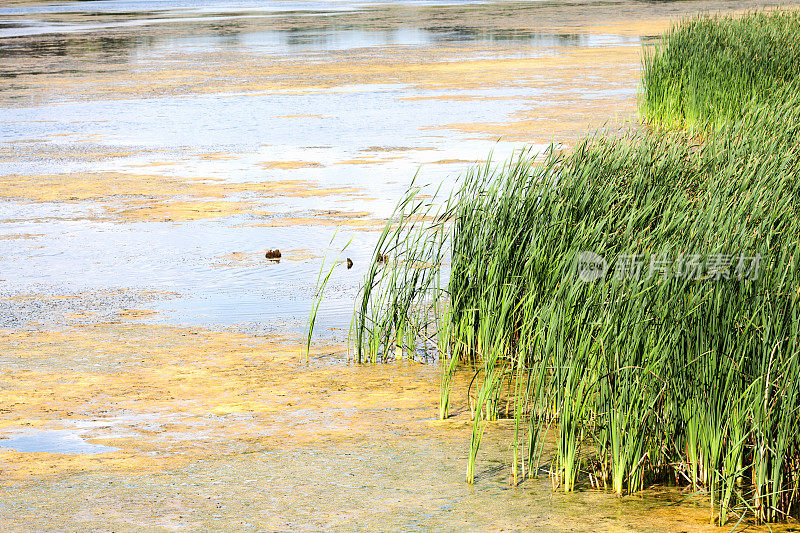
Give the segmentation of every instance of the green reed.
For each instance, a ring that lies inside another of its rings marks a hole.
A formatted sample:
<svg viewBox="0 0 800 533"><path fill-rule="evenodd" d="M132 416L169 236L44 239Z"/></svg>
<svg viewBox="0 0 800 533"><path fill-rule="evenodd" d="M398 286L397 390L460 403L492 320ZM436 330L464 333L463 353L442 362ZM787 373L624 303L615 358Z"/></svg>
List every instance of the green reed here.
<svg viewBox="0 0 800 533"><path fill-rule="evenodd" d="M461 187L438 208L410 194L385 232L375 256L390 255L390 262L373 268L364 289L355 330L359 360L392 359L399 350L414 357L410 339L438 353L442 364L441 417L448 417L450 377L459 365L472 366L478 375L468 479L472 481L485 421L503 416L502 405L511 402L516 423L514 478L520 462L537 463L543 426L552 426L557 434L557 453L552 466L554 483L568 491L586 474L620 494L638 491L654 481L674 479L706 491L721 523L750 505L760 520L783 519L796 509L800 460L798 433L798 314L799 158L800 97L780 107L756 107L740 119L709 134L701 146L683 133L652 132L617 138L599 136L582 141L568 156L550 152L544 162L535 166L526 154L500 168L487 165L468 173ZM576 256L586 249L609 259L611 271L595 282L583 282L577 275ZM676 275L668 261L684 257L703 265L715 260L723 272L696 277ZM648 257L638 277L622 280L613 273L624 255ZM740 256L761 257L757 279L736 276Z"/></svg>
<svg viewBox="0 0 800 533"><path fill-rule="evenodd" d="M800 13L794 12L774 11L748 14L740 17L726 16L698 16L675 25L655 46L645 48L643 59L642 82L643 91L640 100L640 110L646 119L676 127L703 127L733 118L742 111L742 103L753 100L763 102L770 98L773 91L800 78Z"/></svg>
<svg viewBox="0 0 800 533"><path fill-rule="evenodd" d="M452 378L457 368L471 368L475 374L474 422L466 479L472 483L486 420L514 416L512 483L536 472L548 433L555 432L556 450L549 467L554 486L569 492L585 480L623 495L639 491L656 481L685 484L708 495L712 518L720 523L749 512L759 521L775 521L794 516L800 497L800 179L800 89L787 83L759 100L757 91L730 92L731 105L720 115L697 113L706 129L689 132L662 129L587 137L567 154L550 149L538 163L526 152L501 166L486 164L470 170L454 193L437 201L412 187L381 235L360 298L353 330L358 361L413 357L420 348L437 353L442 370L440 417L448 418ZM604 259L596 279L587 280L579 268L588 251ZM715 21L727 32L736 24L753 24L724 18L690 20L689 28ZM670 58L683 30L674 28L659 53ZM778 15L749 15L781 29ZM673 123L668 114L650 117L653 122ZM664 60L653 54L645 59L653 64ZM697 102L680 93L678 102ZM795 24L792 14L781 25Z"/></svg>

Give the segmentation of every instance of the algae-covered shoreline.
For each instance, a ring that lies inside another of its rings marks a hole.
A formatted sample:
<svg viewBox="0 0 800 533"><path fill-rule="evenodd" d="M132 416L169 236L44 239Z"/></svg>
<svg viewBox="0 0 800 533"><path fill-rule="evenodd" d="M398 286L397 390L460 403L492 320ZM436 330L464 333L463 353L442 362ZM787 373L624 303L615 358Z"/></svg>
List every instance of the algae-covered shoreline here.
<svg viewBox="0 0 800 533"><path fill-rule="evenodd" d="M437 368L412 363L359 367L328 362L327 354L337 347L317 347L310 364L302 363L301 350L284 341L184 328L167 328L124 323L82 327L59 333L6 333L2 337L16 368L5 367L3 432L63 429L83 436L91 443L117 447L122 451L95 455L27 454L1 450L3 474L3 530L9 530L281 530L470 529L615 530L621 526L641 531L663 531L666 524L674 530L701 531L705 526L705 511L689 500L675 514L673 504L687 495L657 492L621 504L613 495L587 492L565 502L554 502L547 481L513 489L509 485L505 447L499 444L511 428L499 422L486 435L499 437L496 445L486 445L487 467L480 472L476 490L462 483L460 473L470 426L466 397L454 392L453 418L436 423ZM469 376L460 376L455 386L464 391Z"/></svg>

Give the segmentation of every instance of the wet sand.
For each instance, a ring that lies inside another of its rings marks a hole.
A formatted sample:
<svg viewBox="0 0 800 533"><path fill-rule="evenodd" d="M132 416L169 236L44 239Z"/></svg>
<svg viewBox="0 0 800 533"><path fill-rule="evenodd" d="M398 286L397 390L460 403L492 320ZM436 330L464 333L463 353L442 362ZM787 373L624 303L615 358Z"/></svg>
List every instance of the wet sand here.
<svg viewBox="0 0 800 533"><path fill-rule="evenodd" d="M413 362L359 366L348 362L345 334L358 284L369 263L372 243L412 176L447 187L475 161L504 158L528 144L539 150L552 141L568 146L592 127L635 128L640 47L685 13L773 6L773 2L686 2L490 3L353 6L339 2L281 3L270 13L254 7L113 11L114 2L90 15L77 2L48 12L41 2L13 1L0 8L0 101L0 334L0 440L31 437L54 447L72 445L87 453L20 452L0 447L0 527L3 531L358 530L714 531L704 497L661 486L625 499L583 487L574 494L553 493L546 475L510 487L509 423L493 423L486 434L474 487L463 483L470 432L466 371L455 380L453 419L436 422L439 371L436 365ZM310 360L303 357L302 336L322 259L339 262L329 286ZM269 247L283 250L279 263L263 257Z"/></svg>

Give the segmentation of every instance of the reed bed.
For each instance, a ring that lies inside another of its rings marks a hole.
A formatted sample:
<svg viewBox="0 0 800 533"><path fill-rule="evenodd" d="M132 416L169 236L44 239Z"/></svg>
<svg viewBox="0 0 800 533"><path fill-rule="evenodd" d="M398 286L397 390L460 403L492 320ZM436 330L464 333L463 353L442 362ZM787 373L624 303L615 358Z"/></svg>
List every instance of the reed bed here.
<svg viewBox="0 0 800 533"><path fill-rule="evenodd" d="M656 129L623 135L595 134L566 154L550 149L542 162L525 153L501 166L486 165L470 170L457 190L439 202L412 187L382 234L360 298L353 329L358 361L380 361L434 351L442 368L440 417L449 417L451 379L457 367L474 369L474 422L466 479L472 483L485 422L502 416L515 419L511 475L514 484L548 466L554 488L569 491L586 484L626 495L658 482L685 485L708 495L711 517L720 524L749 515L761 522L785 520L797 513L800 486L800 306L800 92L785 84L759 100L760 83L747 87L735 79L721 91L699 98L687 87L705 87L693 59L673 49L701 30L716 39L730 38L734 30L743 32L745 41L781 37L797 22L796 16L749 15L742 19L694 19L670 32L656 54L645 57L651 74L669 61L688 66L648 77L644 89L654 91L678 75L679 92L652 99L653 121L674 124L676 110L705 124L700 141L696 132ZM551 437L557 443L552 457L543 456L544 442ZM726 72L726 62L712 63L711 79ZM764 22L772 33L755 29L756 20Z"/></svg>
<svg viewBox="0 0 800 533"><path fill-rule="evenodd" d="M641 114L648 120L673 127L706 129L714 124L735 118L749 101L764 102L772 98L775 90L800 79L800 12L773 11L753 13L738 17L730 16L698 16L675 25L657 44L644 49L640 106Z"/></svg>

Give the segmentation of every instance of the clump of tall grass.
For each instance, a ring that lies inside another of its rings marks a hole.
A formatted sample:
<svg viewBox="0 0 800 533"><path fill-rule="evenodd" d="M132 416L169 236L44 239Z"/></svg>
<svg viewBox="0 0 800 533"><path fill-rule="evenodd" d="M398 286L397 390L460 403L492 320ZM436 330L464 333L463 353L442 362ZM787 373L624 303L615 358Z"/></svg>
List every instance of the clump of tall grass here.
<svg viewBox="0 0 800 533"><path fill-rule="evenodd" d="M800 487L800 242L800 97L787 93L782 105L753 105L736 120L708 132L700 146L690 134L663 131L587 138L567 155L550 151L543 163L534 164L527 153L499 168L483 166L467 174L461 187L439 205L409 193L379 241L375 256L390 255L390 264L375 263L367 278L354 325L358 360L379 360L415 353L421 347L436 351L442 365L441 417L449 416L449 380L458 365L476 369L475 417L467 478L472 481L484 422L502 415L507 404L517 421L513 473L515 480L534 471L547 427L556 433L558 445L552 466L554 484L569 492L582 478L625 495L667 478L706 491L719 523L748 510L763 522L786 518L797 510ZM575 266L585 251L606 259L609 270L592 282L583 280Z"/></svg>
<svg viewBox="0 0 800 533"><path fill-rule="evenodd" d="M677 23L657 44L644 49L640 111L646 120L674 127L706 128L711 125L733 119L743 110L743 104L751 101L764 102L772 98L775 90L800 79L800 12L773 11L747 14L743 16L699 16Z"/></svg>
<svg viewBox="0 0 800 533"><path fill-rule="evenodd" d="M353 324L358 361L413 357L421 350L436 352L442 368L440 417L449 417L451 377L458 366L475 369L474 423L466 478L472 482L485 421L502 416L515 417L512 474L515 483L538 470L545 438L554 432L557 445L550 464L553 484L568 492L584 481L624 495L665 480L706 492L714 519L723 524L733 515L752 514L759 522L791 518L800 506L800 96L797 84L766 79L780 67L785 80L794 76L794 65L783 65L775 52L788 46L787 57L796 57L796 14L694 19L672 30L656 53L646 57L644 107L654 121L701 125L702 133L663 129L614 136L601 133L585 139L567 154L550 149L539 163L526 153L498 168L488 164L468 172L459 188L439 203L412 187L378 241ZM755 62L733 71L751 52L729 43L736 37L755 48ZM713 59L705 75L691 53Z"/></svg>

